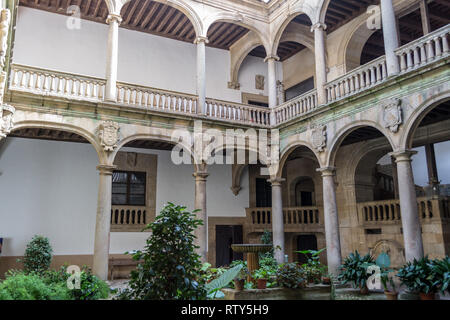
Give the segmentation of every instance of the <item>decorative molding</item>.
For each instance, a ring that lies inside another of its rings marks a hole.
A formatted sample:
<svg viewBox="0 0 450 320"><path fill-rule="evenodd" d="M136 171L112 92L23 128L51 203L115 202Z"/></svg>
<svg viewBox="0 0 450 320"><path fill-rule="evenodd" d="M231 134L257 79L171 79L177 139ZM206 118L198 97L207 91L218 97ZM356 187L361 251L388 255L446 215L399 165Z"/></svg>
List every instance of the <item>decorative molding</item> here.
<svg viewBox="0 0 450 320"><path fill-rule="evenodd" d="M400 125L403 123L402 114L402 110L401 105L402 101L399 99L395 98L388 101L383 107L383 120L385 128L389 128L390 132L397 133Z"/></svg>
<svg viewBox="0 0 450 320"><path fill-rule="evenodd" d="M229 89L240 90L240 84L239 82L231 81L229 82L228 83L228 87Z"/></svg>
<svg viewBox="0 0 450 320"><path fill-rule="evenodd" d="M120 128L118 123L111 121L103 121L99 126L98 136L99 138L104 151L109 152L110 152L114 151L117 147L118 143L120 139L119 134Z"/></svg>
<svg viewBox="0 0 450 320"><path fill-rule="evenodd" d="M324 151L327 145L327 127L324 125L319 125L317 126L311 125L310 129L311 131L311 142L313 147L320 152Z"/></svg>
<svg viewBox="0 0 450 320"><path fill-rule="evenodd" d="M317 23L311 26L311 32L315 31L317 29L322 29L320 30L325 31L327 29L327 25L323 23L319 23L321 22Z"/></svg>
<svg viewBox="0 0 450 320"><path fill-rule="evenodd" d="M264 90L265 84L265 77L262 75L256 75L255 78L255 89L260 90Z"/></svg>
<svg viewBox="0 0 450 320"><path fill-rule="evenodd" d="M5 137L10 133L14 126L14 124L13 117L15 112L15 108L9 105L1 105L0 108L0 140Z"/></svg>

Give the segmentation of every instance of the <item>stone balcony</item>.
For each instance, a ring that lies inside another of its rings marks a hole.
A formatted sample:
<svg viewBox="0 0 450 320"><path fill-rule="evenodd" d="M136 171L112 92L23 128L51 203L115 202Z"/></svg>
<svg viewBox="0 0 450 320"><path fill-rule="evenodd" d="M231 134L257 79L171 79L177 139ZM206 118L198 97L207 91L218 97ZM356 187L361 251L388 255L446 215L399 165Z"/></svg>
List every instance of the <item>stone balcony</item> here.
<svg viewBox="0 0 450 320"><path fill-rule="evenodd" d="M359 67L327 83L324 88L327 99L326 104L319 105L316 88L272 109L207 98L203 111L198 108L198 96L126 83L117 83L117 102L108 102L104 101L106 80L77 74L56 71L15 64L11 64L10 69L8 88L11 94L39 96L48 99L62 99L63 101L80 103L84 102L102 105L108 108L119 108L128 112L150 113L172 118L176 117L206 119L231 124L264 128L277 127L298 120L310 117L339 101L356 97L370 93L410 73L414 77L414 72L439 61L447 59L450 55L448 40L450 25L447 25L401 47L396 50L400 71L397 75L388 77L386 69L386 60L384 56Z"/></svg>

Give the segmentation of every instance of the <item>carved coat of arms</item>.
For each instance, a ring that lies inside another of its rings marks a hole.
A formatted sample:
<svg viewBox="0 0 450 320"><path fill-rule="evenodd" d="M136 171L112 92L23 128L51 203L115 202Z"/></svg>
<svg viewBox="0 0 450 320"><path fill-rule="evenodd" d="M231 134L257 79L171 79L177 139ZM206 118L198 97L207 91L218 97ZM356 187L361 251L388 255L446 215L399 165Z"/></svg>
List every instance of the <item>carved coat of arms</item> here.
<svg viewBox="0 0 450 320"><path fill-rule="evenodd" d="M255 88L258 90L264 90L265 82L265 77L262 75L256 75L255 78Z"/></svg>
<svg viewBox="0 0 450 320"><path fill-rule="evenodd" d="M111 121L106 121L102 123L101 123L99 127L99 137L101 144L105 151L110 152L110 151L114 151L117 147L117 146L119 139L119 124L115 122Z"/></svg>
<svg viewBox="0 0 450 320"><path fill-rule="evenodd" d="M14 125L13 116L15 112L15 108L11 106L7 105L1 105L0 108L0 139L6 137L11 131Z"/></svg>
<svg viewBox="0 0 450 320"><path fill-rule="evenodd" d="M402 115L401 100L399 99L393 99L384 105L383 110L383 118L384 126L390 130L391 132L396 133L398 130L403 121L402 119Z"/></svg>
<svg viewBox="0 0 450 320"><path fill-rule="evenodd" d="M319 152L323 152L326 147L327 143L327 134L326 129L328 128L324 125L320 125L318 126L311 126L311 140L313 147L317 149Z"/></svg>

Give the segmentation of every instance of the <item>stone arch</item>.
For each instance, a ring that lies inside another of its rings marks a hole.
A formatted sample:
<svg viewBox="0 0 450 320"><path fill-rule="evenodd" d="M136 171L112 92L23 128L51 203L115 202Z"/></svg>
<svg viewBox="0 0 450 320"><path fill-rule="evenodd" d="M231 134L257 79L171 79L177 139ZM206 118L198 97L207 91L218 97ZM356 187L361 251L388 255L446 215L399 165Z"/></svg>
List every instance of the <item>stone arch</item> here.
<svg viewBox="0 0 450 320"><path fill-rule="evenodd" d="M279 45L284 32L290 22L296 17L304 13L310 20L313 25L316 21L315 16L316 9L308 3L299 1L294 4L289 10L288 14L284 18L284 19L274 25L273 34L273 38L272 36L270 50L266 51L272 55L276 56Z"/></svg>
<svg viewBox="0 0 450 320"><path fill-rule="evenodd" d="M445 91L425 101L413 111L406 121L405 121L400 142L400 149L408 149L412 148L413 141L415 133L420 124L427 114L440 104L449 100L450 100L450 91Z"/></svg>
<svg viewBox="0 0 450 320"><path fill-rule="evenodd" d="M276 178L281 178L282 176L282 172L286 162L289 157L296 149L300 147L304 147L313 153L315 157L315 159L319 165L319 167L322 167L322 163L320 159L321 159L318 153L316 152L314 147L308 142L302 140L298 140L293 142L292 142L285 147L281 153L280 160L278 166L278 170L276 174Z"/></svg>
<svg viewBox="0 0 450 320"><path fill-rule="evenodd" d="M360 121L355 121L345 126L338 131L334 136L332 140L329 145L329 152L327 156L327 166L333 167L335 164L336 157L340 146L347 136L358 129L365 127L371 127L379 131L388 141L392 149L392 150L396 150L395 144L391 136L388 131L377 123L373 121L365 120Z"/></svg>
<svg viewBox="0 0 450 320"><path fill-rule="evenodd" d="M21 129L29 128L57 130L64 131L76 134L82 137L88 141L94 148L96 152L98 157L99 163L107 163L107 156L103 149L98 142L98 140L95 134L87 129L80 127L75 125L55 122L44 122L41 120L20 120L15 122L14 126L11 132Z"/></svg>

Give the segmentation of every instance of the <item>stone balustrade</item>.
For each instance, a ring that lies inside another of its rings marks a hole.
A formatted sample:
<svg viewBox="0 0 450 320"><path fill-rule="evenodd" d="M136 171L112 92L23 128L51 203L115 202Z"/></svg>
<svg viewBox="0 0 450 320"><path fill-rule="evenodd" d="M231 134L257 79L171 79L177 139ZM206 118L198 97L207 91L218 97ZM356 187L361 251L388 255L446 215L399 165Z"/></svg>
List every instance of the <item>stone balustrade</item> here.
<svg viewBox="0 0 450 320"><path fill-rule="evenodd" d="M286 102L274 109L276 123L277 125L307 114L308 114L316 109L318 105L317 98L317 91L318 90L314 89Z"/></svg>
<svg viewBox="0 0 450 320"><path fill-rule="evenodd" d="M361 66L338 78L328 83L325 87L327 98L327 102L330 103L355 94L368 89L383 82L387 79L387 69L385 56L382 56L366 64Z"/></svg>
<svg viewBox="0 0 450 320"><path fill-rule="evenodd" d="M146 207L138 206L117 206L113 205L111 211L111 232L135 231L138 232L142 230L149 222L148 212Z"/></svg>
<svg viewBox="0 0 450 320"><path fill-rule="evenodd" d="M99 102L103 100L106 81L102 79L92 77L88 77L75 74L64 73L55 71L14 64L15 65L11 65L10 84L9 89L11 90L32 93L38 95L51 96L70 99L91 101L95 102Z"/></svg>
<svg viewBox="0 0 450 320"><path fill-rule="evenodd" d="M401 213L399 200L387 200L383 201L379 201L359 203L357 205L360 224L401 224ZM435 199L426 197L421 197L417 199L418 210L420 219L424 222L430 221L433 219L450 219L450 198Z"/></svg>
<svg viewBox="0 0 450 320"><path fill-rule="evenodd" d="M317 207L287 207L283 209L283 218L285 229L301 231L309 227L323 227L323 217L321 208ZM246 217L247 225L250 229L265 230L272 230L272 208L246 208Z"/></svg>
<svg viewBox="0 0 450 320"><path fill-rule="evenodd" d="M439 29L405 45L396 50L396 54L399 60L400 69L401 73L407 72L437 60L450 54L448 37L450 32L450 25L447 25Z"/></svg>
<svg viewBox="0 0 450 320"><path fill-rule="evenodd" d="M211 99L206 99L206 111L205 113L208 118L212 118L222 120L238 122L255 125L262 126L270 126L270 109L263 107L257 107L246 105Z"/></svg>

